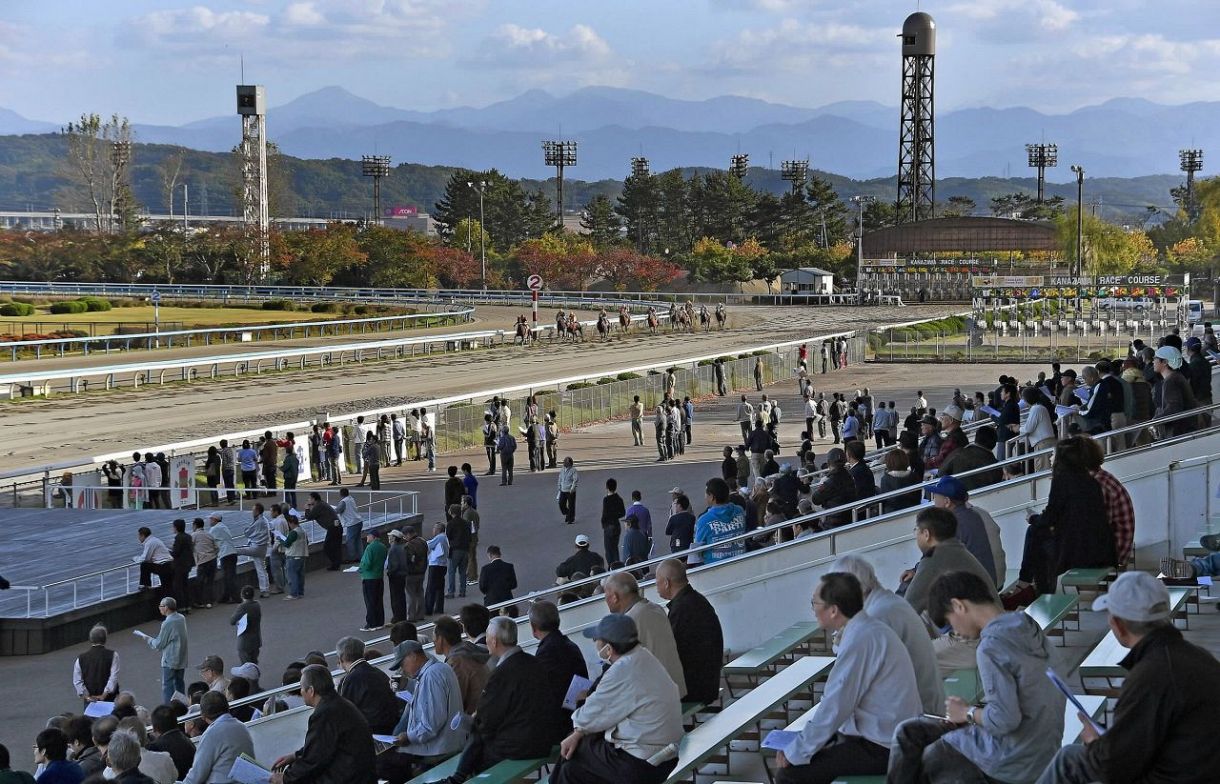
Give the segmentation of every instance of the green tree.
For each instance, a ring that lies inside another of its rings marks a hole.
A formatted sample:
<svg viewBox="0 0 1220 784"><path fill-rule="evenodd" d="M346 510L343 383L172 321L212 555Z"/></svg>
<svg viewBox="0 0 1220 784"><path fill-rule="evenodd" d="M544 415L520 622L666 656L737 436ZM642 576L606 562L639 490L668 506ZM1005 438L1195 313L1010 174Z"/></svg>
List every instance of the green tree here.
<svg viewBox="0 0 1220 784"><path fill-rule="evenodd" d="M447 244L453 245L454 232L462 218L478 222L480 215L478 186L483 188L483 226L488 235L501 247L511 247L528 238L541 236L553 221L541 193L526 193L519 181L513 180L494 169L482 172L459 169L450 174L443 197L436 202L433 213L439 232Z"/></svg>
<svg viewBox="0 0 1220 784"><path fill-rule="evenodd" d="M692 250L695 240L695 233L692 212L690 188L680 169L675 169L654 177L657 189L657 249L666 255L684 255Z"/></svg>
<svg viewBox="0 0 1220 784"><path fill-rule="evenodd" d="M437 281L432 268L432 243L423 235L414 231L403 231L369 224L356 234L356 241L359 252L366 258L337 274L334 282L338 285L366 285L385 288L426 288L435 286Z"/></svg>
<svg viewBox="0 0 1220 784"><path fill-rule="evenodd" d="M602 249L618 244L622 238L622 223L608 197L599 194L585 206L581 220L581 226L588 232L595 248Z"/></svg>
<svg viewBox="0 0 1220 784"><path fill-rule="evenodd" d="M129 121L116 115L104 122L98 114L83 114L77 122L71 122L61 131L67 143L67 159L61 173L74 187L73 194L89 205L94 214L95 232L100 233L112 231L115 227L134 227L135 203L131 191L130 177L131 157L134 153L133 136Z"/></svg>
<svg viewBox="0 0 1220 784"><path fill-rule="evenodd" d="M357 227L351 223L330 223L325 229L313 229L305 231L273 232L270 238L271 250L271 264L279 273L281 282L291 285L329 285L339 273L356 274L350 269L367 263L367 254L361 249L357 236Z"/></svg>
<svg viewBox="0 0 1220 784"><path fill-rule="evenodd" d="M634 244L639 253L648 253L656 248L658 227L659 195L656 179L651 175L632 176L626 178L614 210L625 222L627 239Z"/></svg>
<svg viewBox="0 0 1220 784"><path fill-rule="evenodd" d="M1156 260L1156 249L1147 235L1142 230L1128 230L1087 214L1083 218L1083 255L1082 275L1097 275L1126 274L1137 268L1152 266ZM1056 220L1057 233L1064 258L1073 266L1077 261L1077 210L1074 205L1067 213Z"/></svg>
<svg viewBox="0 0 1220 784"><path fill-rule="evenodd" d="M744 241L748 235L748 219L757 196L755 192L741 180L724 171L707 172L702 178L693 178L689 187L691 211L694 222L702 236L712 237L721 241L739 243Z"/></svg>
<svg viewBox="0 0 1220 784"><path fill-rule="evenodd" d="M805 194L811 215L817 223L818 238L818 246L825 248L850 237L847 208L828 180L813 174L805 188Z"/></svg>
<svg viewBox="0 0 1220 784"><path fill-rule="evenodd" d="M937 209L937 214L942 217L952 217L967 216L972 214L976 208L976 204L974 200L967 196L952 196L942 205Z"/></svg>

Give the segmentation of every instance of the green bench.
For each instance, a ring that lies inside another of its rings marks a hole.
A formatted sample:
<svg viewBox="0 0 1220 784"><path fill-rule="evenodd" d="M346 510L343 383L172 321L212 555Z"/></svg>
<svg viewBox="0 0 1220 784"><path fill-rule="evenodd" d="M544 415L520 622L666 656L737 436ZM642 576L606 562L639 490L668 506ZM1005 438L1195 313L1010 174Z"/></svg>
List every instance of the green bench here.
<svg viewBox="0 0 1220 784"><path fill-rule="evenodd" d="M974 668L968 668L954 671L944 679L944 687L946 698L955 696L969 703L973 704L981 699L983 690L978 670Z"/></svg>
<svg viewBox="0 0 1220 784"><path fill-rule="evenodd" d="M1105 567L1101 568L1079 568L1069 570L1062 575L1061 580L1062 589L1066 592L1068 588L1072 588L1078 594L1088 591L1099 594L1105 592L1108 588L1108 584L1116 578L1116 571L1112 568Z"/></svg>
<svg viewBox="0 0 1220 784"><path fill-rule="evenodd" d="M543 758L520 760L503 760L486 770L471 777L469 781L484 784L515 784L538 772L544 767L555 762L559 756L557 747L550 756ZM456 754L425 772L409 780L407 784L430 784L444 780L456 772L462 754Z"/></svg>
<svg viewBox="0 0 1220 784"><path fill-rule="evenodd" d="M1197 604L1199 587L1176 586L1168 588L1170 602L1171 618L1175 620L1179 619L1183 620L1186 629L1189 629L1189 611L1188 604L1193 600Z"/></svg>
<svg viewBox="0 0 1220 784"><path fill-rule="evenodd" d="M1079 596L1066 594L1042 594L1023 611L1034 620L1047 636L1060 637L1060 645L1067 645L1065 640L1068 621L1075 621L1077 631L1081 629L1078 610Z"/></svg>
<svg viewBox="0 0 1220 784"><path fill-rule="evenodd" d="M1105 697L1117 697L1122 689L1116 681L1121 681L1126 675L1126 671L1118 664L1127 656L1128 650L1121 646L1112 631L1108 632L1086 656L1079 666L1078 672L1084 691L1089 695L1101 695Z"/></svg>
<svg viewBox="0 0 1220 784"><path fill-rule="evenodd" d="M728 770L729 762L728 745L751 728L756 732L761 732L759 725L764 718L818 680L826 678L834 664L834 657L810 656L800 658L708 719L683 737L679 745L677 763L666 782L679 782L706 764L723 763Z"/></svg>
<svg viewBox="0 0 1220 784"><path fill-rule="evenodd" d="M734 679L740 678L745 680L747 687L751 688L756 685L761 676L769 674L775 670L777 666L794 658L799 651L811 649L811 641L823 633L816 621L796 623L762 644L744 652L726 664L721 671L730 696L735 696L733 691Z"/></svg>

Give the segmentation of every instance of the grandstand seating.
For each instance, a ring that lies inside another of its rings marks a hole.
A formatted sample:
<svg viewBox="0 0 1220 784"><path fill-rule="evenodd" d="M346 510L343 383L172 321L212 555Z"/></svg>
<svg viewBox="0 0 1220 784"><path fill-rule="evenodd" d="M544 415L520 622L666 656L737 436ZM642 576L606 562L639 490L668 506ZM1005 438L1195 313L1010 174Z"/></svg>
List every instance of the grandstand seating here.
<svg viewBox="0 0 1220 784"><path fill-rule="evenodd" d="M1066 645L1067 622L1072 621L1076 623L1076 630L1080 629L1078 606L1079 600L1077 596L1066 594L1044 594L1036 599L1025 611L1038 625L1047 636L1060 637L1060 645Z"/></svg>

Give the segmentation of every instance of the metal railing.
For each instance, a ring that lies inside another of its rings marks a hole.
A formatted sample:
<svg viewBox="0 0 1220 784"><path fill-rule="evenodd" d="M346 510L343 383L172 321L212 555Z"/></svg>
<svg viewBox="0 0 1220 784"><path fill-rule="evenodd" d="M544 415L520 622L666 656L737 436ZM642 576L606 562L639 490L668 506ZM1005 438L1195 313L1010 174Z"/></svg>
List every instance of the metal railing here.
<svg viewBox="0 0 1220 784"><path fill-rule="evenodd" d="M91 605L130 594L139 577L139 563L127 563L37 586L13 585L10 590L25 592L26 618L45 617ZM361 489L349 489L352 498L357 499L357 512L364 524L386 525L418 515L418 492L397 490L377 491ZM285 491L281 488L273 491L260 487L257 492L271 496L247 498L240 487L236 506L229 506L226 511L241 512L251 510L254 503L261 503L268 509L272 503L285 502ZM316 492L332 507L339 500L339 488L318 487L295 491L299 496L306 497ZM301 526L311 546L325 539L325 532L316 522L303 520ZM73 489L90 489L102 494L114 489L122 489L125 495L132 489L145 489L125 485L120 487L102 486L81 486ZM187 509L146 510L164 512L166 517L183 516ZM239 556L238 565L251 562L249 556ZM0 612L0 617L13 617L10 613ZM43 611L41 616L35 614L36 606ZM95 589L89 584L94 581L98 584ZM0 606L12 603L0 600ZM72 598L67 598L68 588Z"/></svg>

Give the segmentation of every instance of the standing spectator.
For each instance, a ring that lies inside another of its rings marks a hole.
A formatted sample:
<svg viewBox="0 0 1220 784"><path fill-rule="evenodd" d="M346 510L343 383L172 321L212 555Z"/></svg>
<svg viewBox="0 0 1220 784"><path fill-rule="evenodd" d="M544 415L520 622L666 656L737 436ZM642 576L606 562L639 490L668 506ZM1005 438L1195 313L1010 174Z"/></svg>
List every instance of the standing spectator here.
<svg viewBox="0 0 1220 784"><path fill-rule="evenodd" d="M189 609L191 605L189 586L189 572L195 566L194 553L194 541L190 534L186 533L186 521L180 518L174 520L172 524L175 533L170 551L173 561L173 594L185 614L189 614Z"/></svg>
<svg viewBox="0 0 1220 784"><path fill-rule="evenodd" d="M514 565L502 560L501 548L491 544L487 549L488 563L483 567L478 584L480 590L484 595L484 605L488 607L513 600L513 592L518 586ZM508 607L507 614L511 617L516 617L516 607Z"/></svg>
<svg viewBox="0 0 1220 784"><path fill-rule="evenodd" d="M231 617L230 624L236 627L240 627L244 618L244 628L237 636L237 650L239 662L244 664L248 662L258 664L262 641L261 636L261 606L255 597L254 587L248 585L242 587L241 594L242 602Z"/></svg>
<svg viewBox="0 0 1220 784"><path fill-rule="evenodd" d="M738 471L737 461L733 458L733 448L730 446L725 446L723 450L723 458L721 464L721 475L725 482L732 487L736 486Z"/></svg>
<svg viewBox="0 0 1220 784"><path fill-rule="evenodd" d="M219 505L219 495L216 489L221 483L222 466L219 450L214 446L209 446L207 452L204 465L204 474L207 485L210 489L208 496L208 504L214 506ZM107 466L103 466L103 472L105 475Z"/></svg>
<svg viewBox="0 0 1220 784"><path fill-rule="evenodd" d="M169 703L175 692L185 693L186 688L184 676L188 655L188 636L186 620L177 610L177 605L173 597L164 597L159 604L159 610L163 619L157 636L153 637L140 633L151 649L161 651L162 691L162 703Z"/></svg>
<svg viewBox="0 0 1220 784"><path fill-rule="evenodd" d="M703 563L712 563L745 553L745 540L740 540L718 544L724 540L733 538L746 533L745 514L741 507L729 502L729 487L722 479L714 478L706 482L705 499L708 508L696 521L694 536L695 546L714 545L700 552Z"/></svg>
<svg viewBox="0 0 1220 784"><path fill-rule="evenodd" d="M632 403L629 407L631 430L633 438L633 444L638 447L643 445L643 436L642 427L644 408L639 396L635 395Z"/></svg>
<svg viewBox="0 0 1220 784"><path fill-rule="evenodd" d="M649 544L650 549L653 538L653 527L651 514L647 507L642 503L642 493L638 490L631 491L632 504L627 508L625 516L635 516L639 524L640 531L643 533Z"/></svg>
<svg viewBox="0 0 1220 784"><path fill-rule="evenodd" d="M339 490L340 499L334 508L342 534L343 562L358 563L362 554L363 545L362 538L363 522L360 517L355 500L350 497L350 492L346 487Z"/></svg>
<svg viewBox="0 0 1220 784"><path fill-rule="evenodd" d="M922 714L922 705L911 658L893 630L862 612L864 601L860 584L851 574L831 573L822 576L812 598L813 611L821 627L839 636L838 653L820 702L798 736L776 755L776 784L802 784L806 782L829 782L848 775L883 775L886 770L894 732L899 723Z"/></svg>
<svg viewBox="0 0 1220 784"><path fill-rule="evenodd" d="M376 778L374 745L368 723L354 705L336 693L332 676L324 665L309 665L301 672L301 697L312 710L309 720L303 747L295 753L284 756L275 761L273 768L278 771L272 774L269 784L371 784Z"/></svg>
<svg viewBox="0 0 1220 784"><path fill-rule="evenodd" d="M311 492L309 502L303 516L304 520L316 522L325 532L323 551L329 563L327 571L339 571L342 564L342 546L343 526L339 523L338 516L334 508L324 501L319 493Z"/></svg>
<svg viewBox="0 0 1220 784"><path fill-rule="evenodd" d="M685 700L710 705L718 701L724 653L722 628L716 613L710 602L688 582L686 565L678 559L667 559L658 566L656 578L657 594L663 599L668 600L668 618L674 637L685 680Z"/></svg>
<svg viewBox="0 0 1220 784"><path fill-rule="evenodd" d="M1046 675L1052 660L1052 647L1035 621L1023 612L1006 613L994 597L991 585L970 573L950 573L937 578L929 602L931 619L939 626L950 624L959 637L978 640L977 663L984 694L981 708L953 695L943 704L949 721L916 716L902 723L896 730L886 779L897 784L921 782L1031 782L1043 771L1062 743L1065 698Z"/></svg>
<svg viewBox="0 0 1220 784"><path fill-rule="evenodd" d="M469 495L463 495L460 511L461 518L467 524L470 531L470 548L467 566L467 583L477 583L479 571L478 567L477 550L479 542L480 522L480 516L474 505L474 499Z"/></svg>
<svg viewBox="0 0 1220 784"><path fill-rule="evenodd" d="M423 610L425 615L439 614L444 612L444 582L449 560L449 544L444 523L437 522L433 527L433 537L427 541L428 551L428 565Z"/></svg>
<svg viewBox="0 0 1220 784"><path fill-rule="evenodd" d="M571 711L562 706L573 676L588 677L587 666L579 647L560 631L560 618L557 606L551 602L542 600L533 603L528 613L532 634L539 642L534 654L543 668L548 715L541 733L554 745L571 732Z"/></svg>
<svg viewBox="0 0 1220 784"><path fill-rule="evenodd" d="M193 604L193 608L211 608L216 596L214 586L218 563L218 545L211 533L205 529L205 521L201 518L194 518L192 525L193 554L197 571L196 596Z"/></svg>
<svg viewBox="0 0 1220 784"><path fill-rule="evenodd" d="M311 464L316 468L316 481L330 481L329 466L325 451L325 441L321 425L313 424L308 440Z"/></svg>
<svg viewBox="0 0 1220 784"><path fill-rule="evenodd" d="M628 514L622 521L626 528L621 540L620 561L626 565L633 565L647 560L649 551L649 540L640 529L639 519L633 514ZM647 573L647 569L635 570L636 575L642 576Z"/></svg>
<svg viewBox="0 0 1220 784"><path fill-rule="evenodd" d="M635 622L624 614L606 615L595 627L584 630L585 637L593 639L599 658L610 663L598 683L598 687L572 716L574 730L560 743L560 758L551 776L551 784L586 784L590 782L631 782L635 784L661 784L676 765L674 758L654 765L648 760L672 744L677 744L683 736L679 690L664 668L640 641Z"/></svg>
<svg viewBox="0 0 1220 784"><path fill-rule="evenodd" d="M328 463L331 470L331 485L337 486L342 484L343 457L342 436L342 429L336 426L332 430L331 438L326 443Z"/></svg>
<svg viewBox="0 0 1220 784"><path fill-rule="evenodd" d="M253 449L249 440L245 439L236 454L237 466L241 473L243 485L246 491L245 496L248 500L254 497L254 492L258 487L258 478L257 474L258 462L258 452Z"/></svg>
<svg viewBox="0 0 1220 784"><path fill-rule="evenodd" d="M233 764L243 755L254 757L254 744L249 731L243 723L230 714L228 701L223 693L209 692L200 700L200 715L207 727L199 741L189 773L182 778L182 784L207 784L211 782L228 781Z"/></svg>
<svg viewBox="0 0 1220 784"><path fill-rule="evenodd" d="M391 414L391 427L396 459L395 466L401 466L404 457L406 430L403 421L399 419L397 413Z"/></svg>
<svg viewBox="0 0 1220 784"><path fill-rule="evenodd" d="M339 695L352 703L365 718L371 731L378 734L389 734L397 721L402 707L391 686L389 679L385 673L368 662L365 657L366 649L364 642L354 637L343 637L336 643L339 666L345 673L338 687Z"/></svg>
<svg viewBox="0 0 1220 784"><path fill-rule="evenodd" d="M1220 665L1209 652L1184 640L1173 624L1169 594L1164 584L1146 572L1124 572L1094 604L1094 610L1107 612L1109 627L1119 644L1130 651L1120 664L1127 672L1106 733L1100 736L1086 721L1081 735L1083 743L1061 747L1037 784L1082 784L1129 781L1207 784L1215 780L1214 707L1220 698Z"/></svg>
<svg viewBox="0 0 1220 784"><path fill-rule="evenodd" d="M615 558L619 552L619 540L621 533L621 521L626 515L626 509L621 496L617 492L617 481L613 478L609 478L605 483L606 491L602 501L602 509L600 521L603 533L604 546L607 558Z"/></svg>
<svg viewBox="0 0 1220 784"><path fill-rule="evenodd" d="M408 575L408 560L404 534L396 529L391 529L388 535L389 546L385 564L385 575L387 579L391 613L391 626L408 619L407 609L406 590Z"/></svg>
<svg viewBox="0 0 1220 784"><path fill-rule="evenodd" d="M445 598L465 598L467 590L466 572L470 549L471 533L469 524L462 518L460 505L455 503L447 507L446 535L448 540L449 552Z"/></svg>
<svg viewBox="0 0 1220 784"><path fill-rule="evenodd" d="M220 603L232 604L237 602L237 554L233 535L219 513L213 513L210 517L211 524L209 532L216 545L222 574L222 586ZM211 601L210 594L207 602Z"/></svg>
<svg viewBox="0 0 1220 784"><path fill-rule="evenodd" d="M503 425L500 430L500 434L497 441L497 450L500 457L501 467L501 486L511 485L513 480L514 464L514 455L517 445L507 425Z"/></svg>
<svg viewBox="0 0 1220 784"><path fill-rule="evenodd" d="M290 512L284 516L289 530L283 544L285 552L286 569L288 581L286 600L298 599L303 598L305 562L308 558L309 553L307 537L300 527L300 522L296 515Z"/></svg>
<svg viewBox="0 0 1220 784"><path fill-rule="evenodd" d="M406 586L407 603L406 620L412 622L420 621L425 615L425 594L424 583L431 559L429 546L419 534L414 526L409 525L404 528L406 540L404 546L407 567Z"/></svg>
<svg viewBox="0 0 1220 784"><path fill-rule="evenodd" d="M743 394L737 407L735 418L739 425L742 435L742 442L748 441L752 423L754 419L754 410L753 405L748 402L747 396Z"/></svg>
<svg viewBox="0 0 1220 784"><path fill-rule="evenodd" d="M675 553L683 552L689 548L693 539L696 522L696 518L690 510L690 499L684 494L679 494L675 499L674 504L678 511L670 516L665 529L665 534L670 537L669 544L670 552Z"/></svg>
<svg viewBox="0 0 1220 784"><path fill-rule="evenodd" d="M361 448L364 464L364 469L368 477L370 490L380 490L380 470L383 458L381 441L372 430L365 433L365 439ZM357 486L365 486L362 480Z"/></svg>
<svg viewBox="0 0 1220 784"><path fill-rule="evenodd" d="M115 460L110 460L102 466L102 473L110 490L108 490L108 498L111 508L119 509L123 508L123 489L125 469ZM209 461L216 448L212 446L209 450ZM218 503L215 499L215 493L213 493L213 504ZM217 476L219 479L219 464L217 464ZM209 486L212 486L211 479L209 474Z"/></svg>
<svg viewBox="0 0 1220 784"><path fill-rule="evenodd" d="M297 503L296 491L300 466L299 460L293 446L286 446L280 468L283 480L284 494L284 501L291 507L295 507Z"/></svg>
<svg viewBox="0 0 1220 784"><path fill-rule="evenodd" d="M1178 349L1170 345L1165 345L1157 349L1154 356L1153 371L1160 376L1161 382L1154 387L1154 400L1158 401L1154 417L1158 418L1176 415L1196 407L1197 403L1186 374L1180 371L1183 365L1183 359ZM1195 431L1197 425L1197 417L1184 417L1159 427L1167 438Z"/></svg>
<svg viewBox="0 0 1220 784"><path fill-rule="evenodd" d="M484 423L482 426L482 431L483 443L489 466L485 476L493 476L496 472L497 443L498 431L490 413L484 414Z"/></svg>
<svg viewBox="0 0 1220 784"><path fill-rule="evenodd" d="M106 647L108 635L107 629L100 624L94 626L89 633L90 648L75 659L73 670L73 683L76 692L85 704L102 701L113 701L119 692L119 684L120 660L117 652Z"/></svg>
<svg viewBox="0 0 1220 784"><path fill-rule="evenodd" d="M360 630L366 632L378 630L385 625L384 602L384 567L387 557L387 549L374 529L370 529L365 532L366 546L358 569L361 581L366 615L365 624Z"/></svg>
<svg viewBox="0 0 1220 784"><path fill-rule="evenodd" d="M564 516L565 523L574 525L576 510L576 494L579 481L579 473L575 467L573 459L569 456L564 458L563 465L559 472L557 481L558 489L557 499L560 511Z"/></svg>
<svg viewBox="0 0 1220 784"><path fill-rule="evenodd" d="M448 478L446 480L443 488L444 492L444 506L446 510L452 506L459 505L461 497L465 492L464 482L457 476L458 470L457 466L450 465L447 469Z"/></svg>
<svg viewBox="0 0 1220 784"><path fill-rule="evenodd" d="M139 579L140 591L151 588L151 578L154 574L159 578L162 595L171 595L172 591L174 575L173 557L170 551L158 537L154 536L148 527L139 527L138 532L138 540L143 547L139 560Z"/></svg>
<svg viewBox="0 0 1220 784"><path fill-rule="evenodd" d="M260 444L258 457L262 470L262 478L267 490L274 491L277 486L277 477L279 467L277 443L271 431L266 431Z"/></svg>
<svg viewBox="0 0 1220 784"><path fill-rule="evenodd" d="M763 390L764 376L764 370L761 356L756 358L753 370L753 374L756 390L760 392Z"/></svg>
<svg viewBox="0 0 1220 784"><path fill-rule="evenodd" d="M685 443L689 446L692 442L692 432L694 416L694 407L690 397L685 395L682 403Z"/></svg>
<svg viewBox="0 0 1220 784"><path fill-rule="evenodd" d="M237 497L235 481L237 465L236 450L229 445L228 439L222 439L219 443L219 450L221 462L221 473L222 481L226 491L226 502L231 505L237 501Z"/></svg>
<svg viewBox="0 0 1220 784"><path fill-rule="evenodd" d="M271 594L283 594L287 587L286 560L282 542L288 532L288 527L284 514L288 505L272 504L269 514L269 552L268 556L270 572L270 581L273 587Z"/></svg>
<svg viewBox="0 0 1220 784"><path fill-rule="evenodd" d="M244 545L235 549L236 554L250 557L255 572L261 598L268 598L269 578L266 563L267 550L270 543L270 530L264 507L261 503L255 503L252 509L252 518L250 524L243 530L247 541Z"/></svg>
<svg viewBox="0 0 1220 784"><path fill-rule="evenodd" d="M464 495L469 496L471 508L477 508L478 502L478 492L479 482L477 478L473 473L472 466L468 463L463 463L460 468L463 476L460 477L464 487Z"/></svg>

